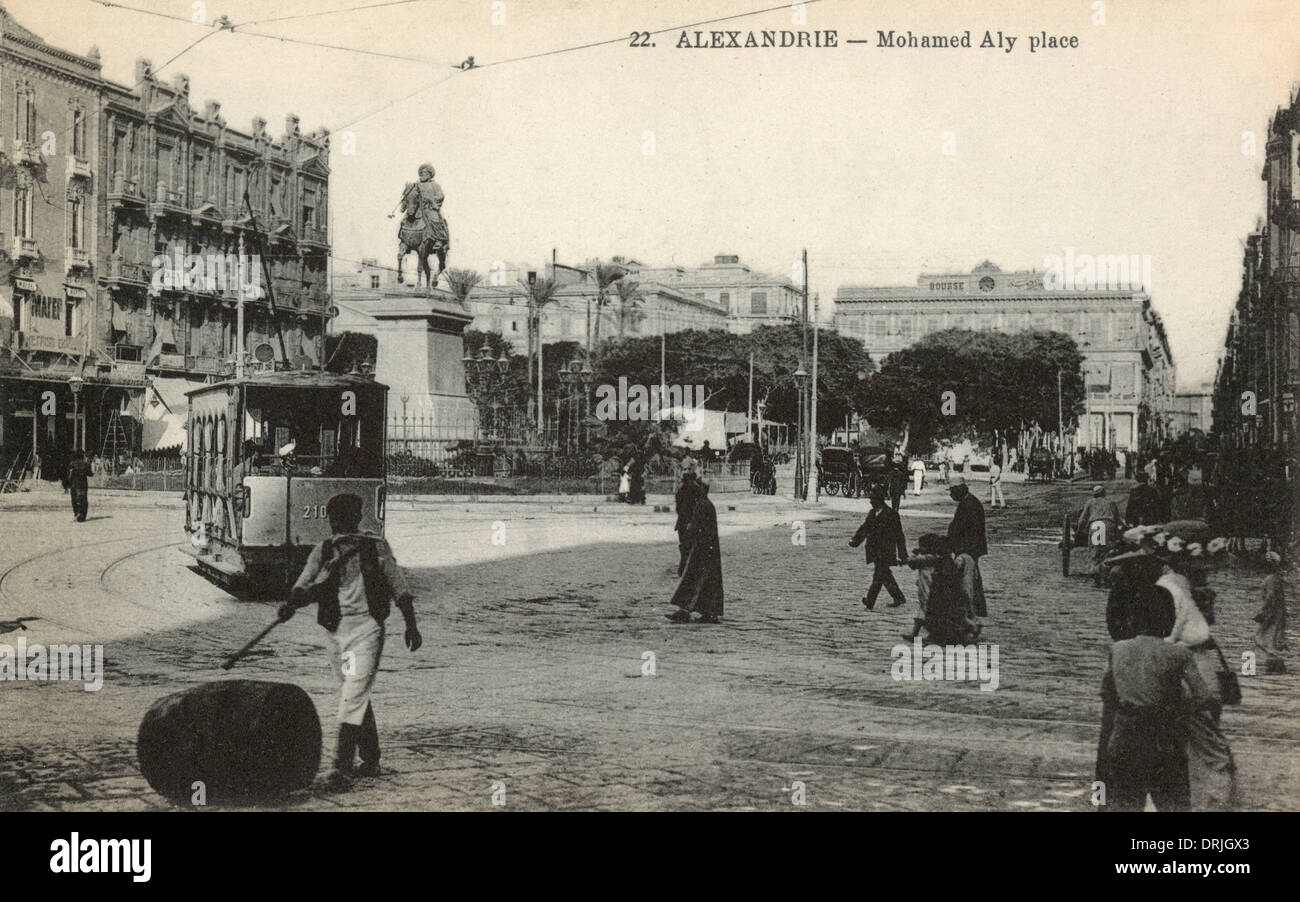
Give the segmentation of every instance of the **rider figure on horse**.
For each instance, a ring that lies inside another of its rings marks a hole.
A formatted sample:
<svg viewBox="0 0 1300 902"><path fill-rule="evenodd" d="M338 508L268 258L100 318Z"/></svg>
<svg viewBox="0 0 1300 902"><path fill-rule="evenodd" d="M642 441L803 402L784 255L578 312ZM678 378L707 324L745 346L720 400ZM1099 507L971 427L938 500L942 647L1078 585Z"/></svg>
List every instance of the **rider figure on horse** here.
<svg viewBox="0 0 1300 902"><path fill-rule="evenodd" d="M402 282L401 263L405 254L415 250L420 260L420 272L429 277L429 286L433 286L444 269L449 246L449 235L447 225L440 211L444 198L442 189L434 179L435 171L430 163L419 166L419 182L406 184L400 206L404 216L399 231L398 281ZM435 252L439 259L438 273L431 275L427 256Z"/></svg>

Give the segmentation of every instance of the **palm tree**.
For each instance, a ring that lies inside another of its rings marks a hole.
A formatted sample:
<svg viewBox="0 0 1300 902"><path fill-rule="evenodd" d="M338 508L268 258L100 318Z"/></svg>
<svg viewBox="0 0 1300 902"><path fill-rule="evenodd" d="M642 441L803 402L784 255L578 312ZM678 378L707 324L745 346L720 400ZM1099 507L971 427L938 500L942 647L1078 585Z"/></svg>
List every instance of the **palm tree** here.
<svg viewBox="0 0 1300 902"><path fill-rule="evenodd" d="M637 310L644 299L637 281L624 277L613 284L619 300L618 319L619 337L624 338L626 324L630 316L637 314Z"/></svg>
<svg viewBox="0 0 1300 902"><path fill-rule="evenodd" d="M558 286L553 278L540 278L531 284L521 279L520 284L524 287L528 302L527 340L528 340L529 405L531 409L535 402L534 361L536 352L541 346L540 324L543 308L556 300L555 295ZM541 416L538 410L538 428L541 429Z"/></svg>
<svg viewBox="0 0 1300 902"><path fill-rule="evenodd" d="M473 270L463 269L449 269L444 272L448 282L448 287L456 301L460 303L462 307L468 309L468 303L469 297L473 290L481 281L481 275Z"/></svg>
<svg viewBox="0 0 1300 902"><path fill-rule="evenodd" d="M588 356L592 347L599 344L600 325L602 310L608 303L607 292L610 286L626 275L626 269L620 265L597 263L593 272L596 282L597 291L595 320L593 331L589 337Z"/></svg>

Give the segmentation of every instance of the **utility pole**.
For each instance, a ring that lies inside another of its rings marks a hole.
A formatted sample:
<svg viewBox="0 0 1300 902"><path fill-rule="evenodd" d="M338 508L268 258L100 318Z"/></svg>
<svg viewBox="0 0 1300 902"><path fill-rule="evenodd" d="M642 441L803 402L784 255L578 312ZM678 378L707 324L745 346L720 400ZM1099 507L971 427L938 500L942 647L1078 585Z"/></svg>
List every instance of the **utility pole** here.
<svg viewBox="0 0 1300 902"><path fill-rule="evenodd" d="M1057 377L1058 393L1058 453L1064 454L1063 412L1062 391L1062 369L1058 367Z"/></svg>
<svg viewBox="0 0 1300 902"><path fill-rule="evenodd" d="M239 260L238 264L239 274L239 287L237 292L236 356L235 365L235 374L237 379L244 377L244 286L247 285L246 272L247 267L245 251L244 234L241 228L239 232Z"/></svg>
<svg viewBox="0 0 1300 902"><path fill-rule="evenodd" d="M748 391L747 414L747 433L751 441L754 437L753 420L753 391L754 369L754 352L751 350L749 358L749 372Z"/></svg>
<svg viewBox="0 0 1300 902"><path fill-rule="evenodd" d="M809 458L807 500L816 500L818 487L816 465L817 439L817 412L818 392L817 388L818 370L818 299L814 297L812 363L810 385L810 420L808 448Z"/></svg>

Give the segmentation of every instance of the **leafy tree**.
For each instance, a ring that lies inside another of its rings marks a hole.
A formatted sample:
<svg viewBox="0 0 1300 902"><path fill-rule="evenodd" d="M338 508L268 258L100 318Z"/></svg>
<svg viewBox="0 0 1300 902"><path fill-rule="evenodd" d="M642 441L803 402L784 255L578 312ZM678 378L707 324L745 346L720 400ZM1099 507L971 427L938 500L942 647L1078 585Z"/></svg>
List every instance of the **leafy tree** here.
<svg viewBox="0 0 1300 902"><path fill-rule="evenodd" d="M599 347L600 337L600 327L603 308L609 304L608 290L614 283L623 278L627 270L621 265L614 263L609 264L597 263L593 271L597 289L596 306L592 333L589 337L591 348Z"/></svg>
<svg viewBox="0 0 1300 902"><path fill-rule="evenodd" d="M445 271L449 289L456 301L468 309L468 300L472 291L481 281L481 275L473 270L452 268Z"/></svg>
<svg viewBox="0 0 1300 902"><path fill-rule="evenodd" d="M1063 406L1067 424L1081 409L1083 396L1082 357L1073 339L1059 332L1034 331L1007 333L950 329L930 334L908 348L889 354L869 382L872 399L866 414L872 424L906 429L912 446L928 450L937 440L982 439L1002 440L1027 430L1057 430L1057 373L1060 369Z"/></svg>
<svg viewBox="0 0 1300 902"><path fill-rule="evenodd" d="M337 334L326 334L325 355L328 373L350 373L354 368L360 370L361 363L369 363L372 367L377 364L378 340L375 335L347 331Z"/></svg>
<svg viewBox="0 0 1300 902"><path fill-rule="evenodd" d="M627 323L634 317L641 315L639 309L643 301L643 296L640 290L639 283L629 278L623 278L614 283L614 287L618 301L617 319L618 325L618 336L621 340L625 335Z"/></svg>
<svg viewBox="0 0 1300 902"><path fill-rule="evenodd" d="M750 335L737 335L721 330L689 330L666 335L666 382L670 385L704 385L707 407L716 410L745 411L748 404L751 351L754 359L754 400L766 402L765 418L790 423L797 418L798 393L794 374L800 368L801 326L759 326ZM875 365L860 342L827 329L820 335L818 360L819 404L819 432L828 433L846 417L867 408L870 398L867 379ZM617 385L620 377L626 377L629 384L656 385L660 382L660 340L658 336L606 342L593 364L597 383Z"/></svg>

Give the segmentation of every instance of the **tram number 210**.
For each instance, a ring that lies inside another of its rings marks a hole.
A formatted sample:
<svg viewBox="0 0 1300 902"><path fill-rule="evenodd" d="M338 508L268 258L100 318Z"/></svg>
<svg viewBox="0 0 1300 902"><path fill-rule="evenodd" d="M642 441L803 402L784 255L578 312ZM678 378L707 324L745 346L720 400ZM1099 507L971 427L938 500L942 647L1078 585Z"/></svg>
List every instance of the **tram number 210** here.
<svg viewBox="0 0 1300 902"><path fill-rule="evenodd" d="M327 518L327 504L309 504L303 506L303 519L322 519Z"/></svg>

